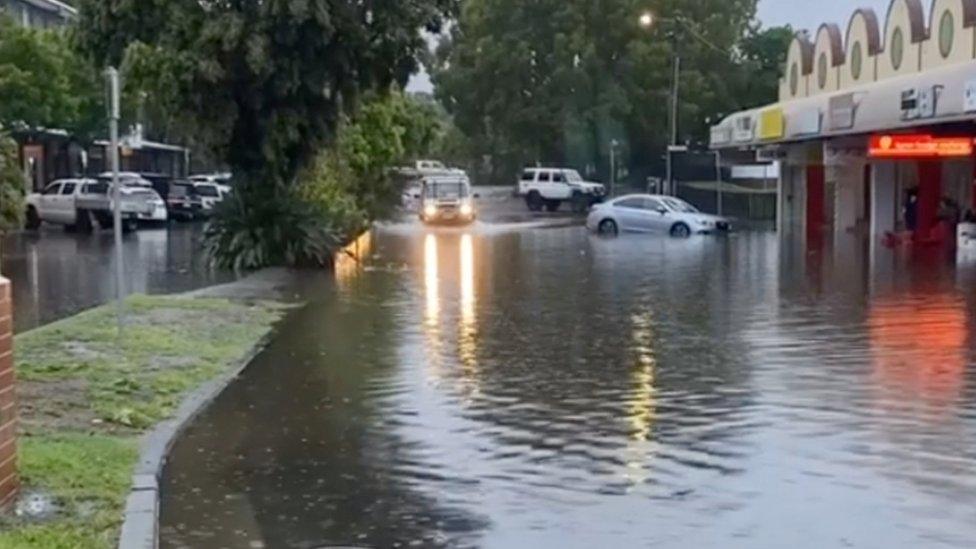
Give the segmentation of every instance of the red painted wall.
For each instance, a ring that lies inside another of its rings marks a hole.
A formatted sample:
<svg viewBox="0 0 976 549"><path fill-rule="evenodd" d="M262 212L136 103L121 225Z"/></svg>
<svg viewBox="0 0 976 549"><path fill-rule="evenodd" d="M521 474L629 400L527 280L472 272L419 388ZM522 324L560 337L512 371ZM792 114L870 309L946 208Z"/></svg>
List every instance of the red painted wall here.
<svg viewBox="0 0 976 549"><path fill-rule="evenodd" d="M806 212L806 225L808 234L819 234L822 230L825 223L825 170L823 165L813 165L807 167L806 177L807 189Z"/></svg>
<svg viewBox="0 0 976 549"><path fill-rule="evenodd" d="M937 161L923 161L918 163L919 183L918 212L918 232L917 237L922 239L929 238L932 230L937 224L939 205L942 194L942 164Z"/></svg>

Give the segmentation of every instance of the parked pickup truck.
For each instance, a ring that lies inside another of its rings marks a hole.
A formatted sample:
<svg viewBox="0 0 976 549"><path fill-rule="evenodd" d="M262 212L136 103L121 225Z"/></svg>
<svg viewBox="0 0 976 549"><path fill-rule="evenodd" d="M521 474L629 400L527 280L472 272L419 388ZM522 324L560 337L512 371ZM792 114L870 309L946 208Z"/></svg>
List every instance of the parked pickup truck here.
<svg viewBox="0 0 976 549"><path fill-rule="evenodd" d="M33 193L27 196L26 229L38 229L42 222L63 225L71 229L87 232L92 230L96 222L100 228L111 228L113 224L113 203L110 184L92 179L65 179L52 182L40 193ZM156 192L151 189L132 187L121 187L121 207L123 230L130 231L136 228L139 219L150 215L160 208L165 209L165 205Z"/></svg>

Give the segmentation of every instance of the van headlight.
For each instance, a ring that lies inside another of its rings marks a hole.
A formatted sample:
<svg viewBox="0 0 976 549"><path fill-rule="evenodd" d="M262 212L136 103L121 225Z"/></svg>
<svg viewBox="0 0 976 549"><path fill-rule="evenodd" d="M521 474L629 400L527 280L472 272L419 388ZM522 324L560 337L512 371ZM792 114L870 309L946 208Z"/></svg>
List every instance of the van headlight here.
<svg viewBox="0 0 976 549"><path fill-rule="evenodd" d="M461 215L467 217L471 216L473 213L473 208L471 204L466 202L461 205L460 210Z"/></svg>
<svg viewBox="0 0 976 549"><path fill-rule="evenodd" d="M437 207L433 204L427 204L424 208L424 213L426 217L432 217L436 216L437 212Z"/></svg>

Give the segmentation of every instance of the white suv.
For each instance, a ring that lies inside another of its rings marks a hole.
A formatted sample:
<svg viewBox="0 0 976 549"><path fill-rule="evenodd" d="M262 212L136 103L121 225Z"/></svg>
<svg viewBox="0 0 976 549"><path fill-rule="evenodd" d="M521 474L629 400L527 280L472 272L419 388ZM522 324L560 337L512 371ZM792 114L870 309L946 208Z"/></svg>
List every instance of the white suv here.
<svg viewBox="0 0 976 549"><path fill-rule="evenodd" d="M584 181L576 170L559 168L528 168L524 170L518 185L518 194L524 197L530 211L540 211L544 208L548 211L553 212L557 211L563 201L570 201L574 212L581 213L586 211L594 204L602 201L606 195L605 187L601 184Z"/></svg>

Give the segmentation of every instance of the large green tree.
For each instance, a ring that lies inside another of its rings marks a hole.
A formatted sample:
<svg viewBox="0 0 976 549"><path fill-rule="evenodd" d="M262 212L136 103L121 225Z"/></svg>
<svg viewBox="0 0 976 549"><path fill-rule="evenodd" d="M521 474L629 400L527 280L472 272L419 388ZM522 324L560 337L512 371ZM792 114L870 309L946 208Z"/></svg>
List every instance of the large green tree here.
<svg viewBox="0 0 976 549"><path fill-rule="evenodd" d="M404 82L416 68L416 56L425 46L421 29L438 30L443 18L450 13L454 0L418 0L407 2L320 0L214 1L128 0L81 0L78 38L81 46L102 64L119 64L137 49L141 76L157 71L154 80L167 86L163 93L173 113L180 115L201 139L206 141L247 185L273 186L292 183L296 174L332 138L344 109L353 106L362 90L384 88L392 82Z"/></svg>
<svg viewBox="0 0 976 549"><path fill-rule="evenodd" d="M490 156L493 181L506 181L523 162L567 163L606 176L610 141L621 143L621 152L635 167L658 163L668 138L668 107L673 52L682 56L679 140L700 141L707 135L708 119L734 109L761 93L742 90L751 80L742 76L762 64L757 51L743 52L744 40L757 34L755 23L756 0L594 0L467 0L452 31L440 47L432 72L439 97L470 141L473 156ZM639 25L639 15L649 10L655 13L655 23L650 29Z"/></svg>
<svg viewBox="0 0 976 549"><path fill-rule="evenodd" d="M43 30L21 27L0 11L0 125L12 129L46 128L67 130L75 136L83 139L92 137L102 123L105 113L102 103L101 87L95 68L73 50L66 34L57 30Z"/></svg>
<svg viewBox="0 0 976 549"><path fill-rule="evenodd" d="M274 263L322 262L331 243L330 220L317 220L315 210L302 203L294 189L298 177L333 140L344 114L354 109L363 91L388 89L392 83L404 84L417 67L417 57L427 48L421 30L437 32L457 0L364 1L328 0L201 1L191 0L81 0L76 40L82 49L103 65L124 65L129 91L147 92L184 132L190 134L235 173L236 192L208 232L208 249L221 264L248 267Z"/></svg>

